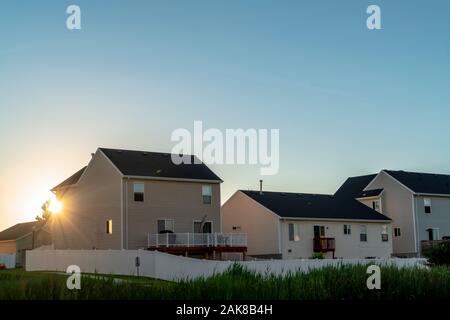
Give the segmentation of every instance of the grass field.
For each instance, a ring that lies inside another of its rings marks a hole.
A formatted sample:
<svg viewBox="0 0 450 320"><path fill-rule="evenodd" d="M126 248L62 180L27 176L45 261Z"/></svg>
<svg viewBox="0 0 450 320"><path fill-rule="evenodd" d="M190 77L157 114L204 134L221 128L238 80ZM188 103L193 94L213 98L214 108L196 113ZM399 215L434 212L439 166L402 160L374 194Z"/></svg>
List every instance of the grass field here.
<svg viewBox="0 0 450 320"><path fill-rule="evenodd" d="M11 299L125 299L165 299L174 300L197 299L201 300L230 299L253 299L258 300L271 299L332 300L354 300L367 299L371 300L420 299L441 299L448 300L450 296L450 267L434 267L430 269L400 269L393 267L382 267L381 272L381 290L369 290L366 286L367 275L365 266L351 266L329 267L306 274L294 274L284 277L264 277L235 266L225 273L205 279L175 283L141 277L93 275L84 275L81 281L81 290L67 290L66 285L67 275L38 272L26 272L21 269L0 271L0 300Z"/></svg>

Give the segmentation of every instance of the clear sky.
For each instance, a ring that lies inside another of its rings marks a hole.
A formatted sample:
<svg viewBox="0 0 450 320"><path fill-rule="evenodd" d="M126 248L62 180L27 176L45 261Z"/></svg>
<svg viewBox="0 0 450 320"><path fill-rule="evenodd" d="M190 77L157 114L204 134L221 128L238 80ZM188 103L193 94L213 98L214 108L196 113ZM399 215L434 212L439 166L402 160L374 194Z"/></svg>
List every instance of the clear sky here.
<svg viewBox="0 0 450 320"><path fill-rule="evenodd" d="M0 9L0 230L18 222L33 220L50 188L86 164L97 146L169 152L173 146L169 134L178 127L193 129L193 120L202 120L205 127L224 128L280 128L280 171L276 176L263 177L265 189L303 192L332 193L349 176L372 173L384 168L431 172L450 173L450 1L363 1L268 1L264 0L144 1L32 1L2 0ZM221 199L226 200L236 189L258 188L259 166L211 166L224 181ZM366 9L369 4L379 4L382 14L382 30L369 31L366 27ZM66 7L71 4L80 5L82 14L82 30L69 31L66 27Z"/></svg>

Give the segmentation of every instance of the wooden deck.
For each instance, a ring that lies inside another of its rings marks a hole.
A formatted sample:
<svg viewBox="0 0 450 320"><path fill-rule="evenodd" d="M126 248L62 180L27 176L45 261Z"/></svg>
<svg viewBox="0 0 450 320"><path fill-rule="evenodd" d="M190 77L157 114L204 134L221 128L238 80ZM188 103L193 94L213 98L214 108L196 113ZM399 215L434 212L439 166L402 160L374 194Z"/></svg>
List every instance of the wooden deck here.
<svg viewBox="0 0 450 320"><path fill-rule="evenodd" d="M247 247L241 246L240 247L234 246L233 247L229 246L170 246L151 246L146 249L153 251L163 252L171 254L189 256L193 255L196 256L200 255L208 259L221 259L222 253L243 253L243 259L245 259L245 255L247 251Z"/></svg>

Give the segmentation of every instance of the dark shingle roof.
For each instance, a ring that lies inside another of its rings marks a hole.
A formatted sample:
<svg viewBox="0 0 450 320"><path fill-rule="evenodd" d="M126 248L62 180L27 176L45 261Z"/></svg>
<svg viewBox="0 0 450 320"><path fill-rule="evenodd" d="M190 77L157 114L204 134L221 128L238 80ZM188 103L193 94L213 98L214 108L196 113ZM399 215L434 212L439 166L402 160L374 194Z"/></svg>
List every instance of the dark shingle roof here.
<svg viewBox="0 0 450 320"><path fill-rule="evenodd" d="M50 190L52 190L52 191L60 188L72 185L78 182L79 179L84 172L86 168L86 166L81 169L65 180Z"/></svg>
<svg viewBox="0 0 450 320"><path fill-rule="evenodd" d="M240 190L254 200L283 218L297 218L320 219L364 220L371 220L390 221L390 219L356 200L349 198L338 198L331 195L295 193L273 192L268 192L264 191L262 194L258 191L248 191Z"/></svg>
<svg viewBox="0 0 450 320"><path fill-rule="evenodd" d="M417 193L442 194L450 195L450 175L412 172L402 171L384 170L384 171L403 184L409 188L413 191Z"/></svg>
<svg viewBox="0 0 450 320"><path fill-rule="evenodd" d="M382 189L375 189L362 191L355 197L357 198L374 197L378 196L382 193L384 189L380 188Z"/></svg>
<svg viewBox="0 0 450 320"><path fill-rule="evenodd" d="M191 158L191 164L178 164L173 163L170 153L164 153L140 151L123 150L100 148L100 149L124 175L131 176L154 177L158 177L180 179L209 180L214 181L221 181L221 179L203 163L199 164L194 164L195 156L186 156Z"/></svg>
<svg viewBox="0 0 450 320"><path fill-rule="evenodd" d="M370 174L372 175L367 175L348 178L334 194L335 197L352 198L356 198L363 190L376 176L376 174Z"/></svg>
<svg viewBox="0 0 450 320"><path fill-rule="evenodd" d="M13 226L1 232L0 233L0 241L10 241L15 240L19 238L28 234L33 231L33 227L37 230L45 225L46 221L34 221L32 222L20 223Z"/></svg>

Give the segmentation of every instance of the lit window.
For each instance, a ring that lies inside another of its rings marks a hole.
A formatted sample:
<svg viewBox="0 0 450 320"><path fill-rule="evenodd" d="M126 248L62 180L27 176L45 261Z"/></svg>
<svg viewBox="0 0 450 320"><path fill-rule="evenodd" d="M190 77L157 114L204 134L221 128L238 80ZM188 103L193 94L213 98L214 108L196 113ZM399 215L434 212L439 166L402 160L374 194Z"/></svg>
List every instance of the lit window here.
<svg viewBox="0 0 450 320"><path fill-rule="evenodd" d="M429 198L424 198L424 207L425 213L431 213L431 199Z"/></svg>
<svg viewBox="0 0 450 320"><path fill-rule="evenodd" d="M401 231L399 227L395 227L394 230L394 236L397 237L401 236Z"/></svg>
<svg viewBox="0 0 450 320"><path fill-rule="evenodd" d="M143 202L144 200L144 192L145 186L144 188L144 183L135 183L133 184L134 200L136 202Z"/></svg>
<svg viewBox="0 0 450 320"><path fill-rule="evenodd" d="M367 242L367 227L365 225L361 225L360 228L360 241L363 242Z"/></svg>
<svg viewBox="0 0 450 320"><path fill-rule="evenodd" d="M351 233L351 225L348 225L344 224L344 235L350 235Z"/></svg>
<svg viewBox="0 0 450 320"><path fill-rule="evenodd" d="M106 234L112 234L112 220L107 220L106 223Z"/></svg>
<svg viewBox="0 0 450 320"><path fill-rule="evenodd" d="M298 224L289 223L289 241L296 241L294 242L300 241L300 229Z"/></svg>
<svg viewBox="0 0 450 320"><path fill-rule="evenodd" d="M157 223L158 233L173 232L174 232L174 220L172 219L160 219L162 220L158 220Z"/></svg>
<svg viewBox="0 0 450 320"><path fill-rule="evenodd" d="M212 200L212 187L209 185L206 185L202 186L202 198L203 204L211 204Z"/></svg>

